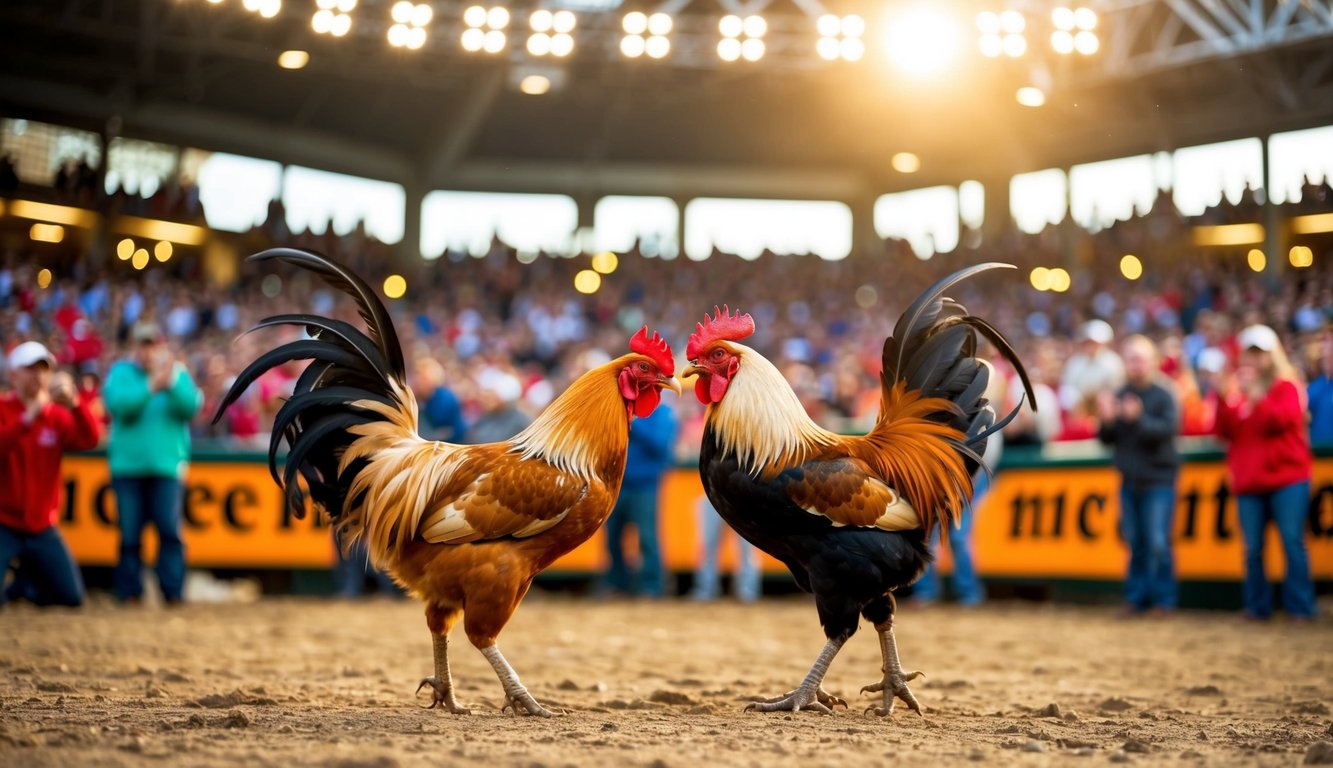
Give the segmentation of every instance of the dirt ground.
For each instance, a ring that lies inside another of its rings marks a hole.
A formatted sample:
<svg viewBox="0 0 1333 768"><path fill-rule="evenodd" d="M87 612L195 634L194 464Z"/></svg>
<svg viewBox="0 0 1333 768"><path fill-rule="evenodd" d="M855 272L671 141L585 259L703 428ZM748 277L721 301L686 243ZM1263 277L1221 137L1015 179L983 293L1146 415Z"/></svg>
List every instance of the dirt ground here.
<svg viewBox="0 0 1333 768"><path fill-rule="evenodd" d="M452 663L462 702L474 709L469 717L418 708L413 689L431 669L430 642L419 607L410 601L341 602L269 598L253 604L195 605L170 611L96 604L78 612L12 606L0 611L0 764L30 766L393 766L483 764L498 766L883 765L904 757L921 766L977 762L1028 765L1172 764L1290 766L1300 764L1315 742L1333 740L1333 625L1240 625L1232 615L1199 613L1152 620L1116 620L1108 610L1009 604L968 611L941 608L900 611L899 643L906 669L922 669L930 676L911 685L927 711L924 718L900 708L889 720L865 716L860 687L879 678L879 654L873 631L864 626L831 667L825 687L852 702L832 715L742 712L747 696L779 694L797 685L823 643L812 603L796 597L749 606L734 604L589 602L534 594L501 636L500 646L539 701L568 713L550 720L500 714L501 687L484 659L457 633Z"/></svg>

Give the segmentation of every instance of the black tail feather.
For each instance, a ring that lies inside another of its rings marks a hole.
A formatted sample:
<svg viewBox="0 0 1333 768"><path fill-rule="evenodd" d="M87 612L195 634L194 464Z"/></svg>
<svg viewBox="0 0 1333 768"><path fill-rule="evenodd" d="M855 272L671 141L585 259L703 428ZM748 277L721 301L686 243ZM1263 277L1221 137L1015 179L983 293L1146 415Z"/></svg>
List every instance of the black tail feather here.
<svg viewBox="0 0 1333 768"><path fill-rule="evenodd" d="M248 261L260 262L275 259L304 268L315 273L332 287L349 295L356 301L360 314L389 364L389 372L401 379L405 379L405 365L401 347L387 310L371 288L358 276L350 270L320 254L289 248L274 248L249 256Z"/></svg>
<svg viewBox="0 0 1333 768"><path fill-rule="evenodd" d="M895 325L893 333L884 343L882 379L886 392L900 382L927 397L944 398L956 407L939 411L935 418L960 430L967 438L958 446L970 471L975 471L988 438L1014 418L1016 409L997 422L993 408L985 396L992 371L990 366L976 357L978 336L990 341L1001 355L1013 364L1031 402L1032 390L1027 373L1013 348L1000 332L986 321L969 314L965 308L942 294L963 280L993 269L1013 269L1011 264L983 263L960 270L938 281L913 301Z"/></svg>
<svg viewBox="0 0 1333 768"><path fill-rule="evenodd" d="M249 257L250 261L278 260L311 271L333 287L351 296L368 328L366 333L347 322L305 314L281 314L266 318L250 331L277 326L302 327L310 337L288 342L266 352L240 372L219 405L214 422L266 371L295 360L311 360L297 379L293 393L276 415L269 447L269 469L276 482L284 488L287 505L297 517L304 516L305 495L296 475L303 477L313 499L336 521L341 515L351 482L363 461L338 472L343 451L357 436L347 431L352 427L381 420L382 415L352 405L363 400L406 408L405 360L388 312L373 290L352 271L317 253L278 247ZM289 448L283 472L278 473L279 450L284 440Z"/></svg>

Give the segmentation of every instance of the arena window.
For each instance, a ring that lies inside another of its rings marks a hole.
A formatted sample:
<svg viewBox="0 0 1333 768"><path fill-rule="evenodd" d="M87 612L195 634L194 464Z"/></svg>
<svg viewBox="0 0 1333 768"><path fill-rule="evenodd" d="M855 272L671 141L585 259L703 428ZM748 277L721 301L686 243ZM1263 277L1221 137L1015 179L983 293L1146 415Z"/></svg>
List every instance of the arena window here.
<svg viewBox="0 0 1333 768"><path fill-rule="evenodd" d="M757 258L766 250L779 254L815 254L827 260L839 260L850 254L852 242L852 216L850 208L841 202L830 201L774 200L697 198L685 207L685 252L692 261L706 260L714 249L750 260Z"/></svg>
<svg viewBox="0 0 1333 768"><path fill-rule="evenodd" d="M1241 203L1246 185L1255 190L1264 188L1263 176L1262 142L1256 138L1183 148L1173 154L1174 200L1179 211L1186 216L1197 216L1224 200L1234 204Z"/></svg>
<svg viewBox="0 0 1333 768"><path fill-rule="evenodd" d="M959 239L960 202L958 189L951 186L940 186L884 195L877 199L874 208L874 226L879 237L903 239L909 242L919 259L927 259L939 252L950 252L957 246Z"/></svg>
<svg viewBox="0 0 1333 768"><path fill-rule="evenodd" d="M578 225L577 205L572 198L562 195L434 191L425 196L422 213L421 251L427 259L437 258L447 251L465 252L480 258L488 253L495 238L518 251L521 259L530 260L539 251L564 254L573 248L573 237Z"/></svg>
<svg viewBox="0 0 1333 768"><path fill-rule="evenodd" d="M675 258L680 250L676 235L679 229L680 209L673 200L663 197L633 196L609 196L599 200L593 211L595 250L625 252L632 250L637 244L642 255L649 257Z"/></svg>
<svg viewBox="0 0 1333 768"><path fill-rule="evenodd" d="M330 225L337 235L347 234L363 223L367 234L384 243L398 243L403 237L406 200L403 188L397 184L316 170L299 166L289 166L284 175L282 195L288 225L293 232L308 230L322 234Z"/></svg>
<svg viewBox="0 0 1333 768"><path fill-rule="evenodd" d="M1061 169L1049 169L1016 175L1010 179L1010 205L1013 218L1019 229L1030 234L1038 233L1049 224L1056 224L1064 220L1067 210L1067 177Z"/></svg>

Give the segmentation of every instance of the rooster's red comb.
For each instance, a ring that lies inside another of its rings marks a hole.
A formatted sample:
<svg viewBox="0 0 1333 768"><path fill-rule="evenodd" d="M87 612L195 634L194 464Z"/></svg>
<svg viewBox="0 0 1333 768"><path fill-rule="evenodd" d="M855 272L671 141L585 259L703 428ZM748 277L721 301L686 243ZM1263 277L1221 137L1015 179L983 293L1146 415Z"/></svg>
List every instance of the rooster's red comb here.
<svg viewBox="0 0 1333 768"><path fill-rule="evenodd" d="M655 331L649 338L647 325L645 326L631 338L629 344L631 351L652 358L663 375L670 376L674 375L674 360L672 352L668 344Z"/></svg>
<svg viewBox="0 0 1333 768"><path fill-rule="evenodd" d="M724 304L721 310L715 306L713 316L706 315L704 321L696 325L696 331L690 336L686 352L686 359L695 360L706 346L717 340L737 341L746 338L755 332L755 322L749 314L743 314L738 310L732 315L728 306Z"/></svg>

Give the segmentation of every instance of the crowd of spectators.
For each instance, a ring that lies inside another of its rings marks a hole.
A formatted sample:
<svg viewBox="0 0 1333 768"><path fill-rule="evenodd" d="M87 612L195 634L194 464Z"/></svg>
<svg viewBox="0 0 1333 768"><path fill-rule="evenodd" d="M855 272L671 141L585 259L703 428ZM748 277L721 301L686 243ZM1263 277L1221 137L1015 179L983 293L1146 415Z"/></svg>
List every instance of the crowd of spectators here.
<svg viewBox="0 0 1333 768"><path fill-rule="evenodd" d="M1235 332L1255 322L1277 328L1298 366L1313 380L1321 367L1320 340L1333 319L1333 260L1318 252L1311 267L1252 272L1241 251L1209 251L1189 244L1189 224L1163 194L1151 211L1093 234L1064 225L1031 235L1015 232L921 260L901 241L884 241L882 252L834 260L766 253L753 261L719 253L704 261L666 260L625 252L598 292L587 297L573 291L573 277L589 260L540 255L528 264L498 239L483 258L452 252L408 266L395 262L392 249L357 230L345 236L288 233L280 217L240 237L241 252L278 244L314 248L350 264L374 283L393 270L407 275L407 295L389 302L411 365L409 377L425 407L426 433L451 439L482 439L525 422L582 371L623 351L630 333L648 322L680 349L696 321L716 302L743 308L757 319L754 345L782 368L815 420L839 430L863 429L875 416L880 346L893 321L914 294L953 268L984 260L1018 264L1017 272L960 286L954 297L1002 330L1017 347L1037 389L1038 412L1025 411L1006 432L1010 444L1047 444L1096 436L1095 393L1120 382L1114 339L1139 332L1155 339L1163 349L1163 372L1176 381L1187 435L1211 432L1209 394L1196 375L1236 360ZM263 316L296 310L356 319L350 301L304 274L243 266L233 286L208 285L188 258L136 272L122 262L99 266L85 260L41 289L34 260L20 252L0 259L0 341L6 349L27 338L43 341L91 387L128 346L131 330L140 320L158 323L203 390L206 404L193 426L195 437L245 447L267 445L267 425L301 367L298 362L261 379L217 426L207 418L236 373L263 351L285 339L282 330L239 336ZM1074 277L1068 292L1036 291L1027 282L1031 267L1067 266ZM692 398L681 398L680 457L697 448L702 412ZM1327 183L1308 186L1300 211L1333 209ZM1137 254L1145 267L1141 280L1121 276L1119 259L1125 253ZM1227 204L1228 219L1211 210L1202 218L1230 222L1247 209Z"/></svg>

